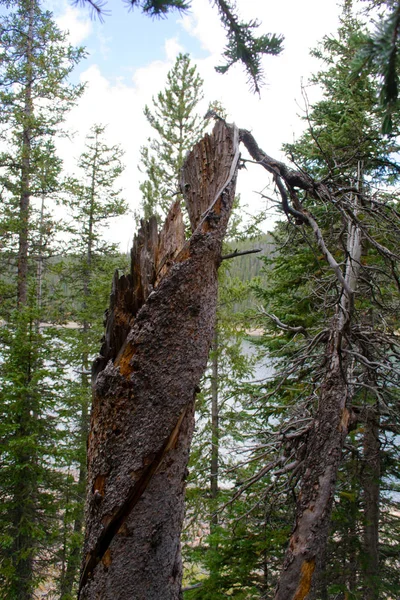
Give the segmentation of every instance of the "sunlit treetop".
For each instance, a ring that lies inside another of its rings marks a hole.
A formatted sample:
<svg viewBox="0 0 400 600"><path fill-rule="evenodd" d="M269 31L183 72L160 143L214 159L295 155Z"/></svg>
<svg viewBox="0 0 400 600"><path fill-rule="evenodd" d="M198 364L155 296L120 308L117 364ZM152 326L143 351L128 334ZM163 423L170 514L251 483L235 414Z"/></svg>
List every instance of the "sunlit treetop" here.
<svg viewBox="0 0 400 600"><path fill-rule="evenodd" d="M248 75L249 84L254 92L260 93L260 87L263 82L263 72L261 64L262 56L266 54L277 55L282 51L283 36L269 33L256 37L255 30L259 27L260 23L254 19L248 22L241 21L235 11L236 7L234 2L225 0L210 0L217 9L227 34L227 45L224 52L225 64L216 67L217 72L226 73L232 65L238 62L242 62ZM122 0L128 5L129 9L140 8L142 12L152 17L164 17L171 11L187 12L191 6L191 0ZM90 7L92 16L103 20L104 16L110 15L106 0L73 0L73 4Z"/></svg>

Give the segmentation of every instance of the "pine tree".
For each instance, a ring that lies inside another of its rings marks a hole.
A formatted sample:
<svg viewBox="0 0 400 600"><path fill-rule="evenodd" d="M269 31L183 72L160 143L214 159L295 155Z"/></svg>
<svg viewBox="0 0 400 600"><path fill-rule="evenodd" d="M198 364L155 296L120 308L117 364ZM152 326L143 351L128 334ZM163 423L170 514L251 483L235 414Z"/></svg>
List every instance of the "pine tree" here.
<svg viewBox="0 0 400 600"><path fill-rule="evenodd" d="M146 179L140 186L143 195L142 212L145 219L153 215L157 216L159 222L165 217L173 200L179 195L178 183L180 170L186 155L193 145L201 138L205 125L196 111L198 103L203 99L202 86L203 82L197 72L196 66L192 66L189 55L179 54L173 67L167 76L167 85L164 91L159 93L153 100L154 108L145 107L144 114L158 136L148 140L149 145L141 148L141 169L146 175Z"/></svg>
<svg viewBox="0 0 400 600"><path fill-rule="evenodd" d="M37 220L36 197L44 199L56 189L61 164L54 153L53 139L59 131L65 113L79 95L81 90L67 84L66 79L83 52L66 45L65 36L57 29L48 12L43 12L36 0L2 3L15 10L1 17L1 34L0 101L2 108L0 120L3 149L0 160L4 210L3 225L10 225L10 230L1 232L4 240L5 267L2 273L2 289L7 293L1 315L4 320L1 374L1 428L2 464L0 480L1 498L1 534L0 589L2 598L23 600L32 598L37 583L46 577L53 561L52 549L57 538L58 494L63 479L60 470L63 464L63 422L58 401L60 390L59 381L61 374L57 356L57 342L53 331L40 326L44 318L43 288L39 293L36 258L39 249L40 261L44 260L43 246L51 239L52 230L45 232L45 211L40 209Z"/></svg>
<svg viewBox="0 0 400 600"><path fill-rule="evenodd" d="M70 366L74 369L74 375L68 383L67 390L70 406L75 409L75 435L71 441L73 464L78 474L76 482L67 489L69 497L66 538L60 578L60 600L71 600L74 596L74 587L81 559L84 501L86 486L86 452L91 394L91 365L98 351L103 328L103 316L110 292L110 282L116 268L125 269L126 259L120 255L117 245L105 242L104 230L109 226L111 219L127 213L128 208L121 196L121 190L116 188L117 181L123 170L122 159L123 153L120 147L107 145L105 138L105 126L94 125L87 137L85 149L78 161L80 178L70 181L66 202L72 219L70 228L71 238L69 256L62 264L61 280L66 284L68 291L69 319L74 322L75 328L63 330L63 338L66 345L64 351Z"/></svg>
<svg viewBox="0 0 400 600"><path fill-rule="evenodd" d="M385 13L378 22L374 22L375 28L373 35L365 35L363 42L353 61L353 68L352 79L356 78L362 71L368 72L372 69L377 71L380 77L380 85L377 96L384 111L382 122L382 133L387 134L394 134L393 125L393 117L398 111L399 75L399 52L400 30L400 3L396 0L376 0L368 4L370 9L382 8Z"/></svg>
<svg viewBox="0 0 400 600"><path fill-rule="evenodd" d="M317 597L327 598L336 593L371 599L388 597L399 592L391 583L392 575L383 577L378 558L380 552L379 533L383 532L387 511L380 511L379 500L384 453L379 452L379 437L386 436L383 404L394 406L397 402L398 370L394 365L398 351L394 335L398 321L394 307L398 305L397 273L385 259L395 250L399 234L397 217L389 217L396 200L377 188L396 180L398 167L392 154L393 149L379 133L381 115L375 104L377 80L374 73L365 74L349 86L352 62L364 35L360 26L346 10L338 37L325 39L319 55L328 67L314 78L323 85L325 97L308 111L309 132L288 149L305 174L317 177L333 188L335 201L304 195L297 206L305 206L318 224L325 242L338 263L345 264L352 255L352 266L347 266L346 274L353 272L354 305L347 312L348 321L342 344L342 369L347 369L346 392L354 419L347 438L337 481L328 554L317 557L320 573L316 581ZM330 323L340 316L343 307L326 257L307 229L291 221L279 226L275 233L278 247L284 248L269 264L267 285L259 293L264 302L269 334L266 339L269 350L280 360L280 375L266 387L263 393L277 421L270 439L287 430L290 434L281 444L282 457L295 461L292 488L295 492L313 426L314 411L319 410L329 354L326 344ZM355 258L349 245L354 239L354 226L362 222L359 256ZM371 367L378 355L382 361L391 356L384 372ZM395 566L388 559L384 570L389 574ZM355 361L345 364L348 353ZM379 212L374 211L375 201L379 202ZM285 589L276 598L287 597ZM394 227L384 224L388 217ZM346 190L350 188L353 193L347 197ZM384 246L388 255L381 254Z"/></svg>

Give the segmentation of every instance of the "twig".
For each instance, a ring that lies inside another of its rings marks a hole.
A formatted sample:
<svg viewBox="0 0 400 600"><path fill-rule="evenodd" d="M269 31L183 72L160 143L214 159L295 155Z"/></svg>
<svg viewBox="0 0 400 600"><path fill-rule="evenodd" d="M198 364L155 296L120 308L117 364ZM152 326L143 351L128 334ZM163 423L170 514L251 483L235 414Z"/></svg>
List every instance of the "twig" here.
<svg viewBox="0 0 400 600"><path fill-rule="evenodd" d="M251 249L253 250L241 251L240 252L236 250L232 253L225 255L221 256L221 260L226 260L240 256L246 255L249 254L258 253L262 251L261 249Z"/></svg>

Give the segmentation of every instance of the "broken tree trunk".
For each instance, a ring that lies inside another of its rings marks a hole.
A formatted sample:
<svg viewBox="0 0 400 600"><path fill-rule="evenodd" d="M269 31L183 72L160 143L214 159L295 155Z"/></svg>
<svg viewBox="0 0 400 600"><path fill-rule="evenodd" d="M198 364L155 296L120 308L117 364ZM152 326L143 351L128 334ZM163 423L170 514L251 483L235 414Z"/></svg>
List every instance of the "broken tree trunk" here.
<svg viewBox="0 0 400 600"><path fill-rule="evenodd" d="M184 484L193 425L194 399L201 376L205 368L214 331L217 295L217 270L221 260L221 247L233 203L239 155L238 129L221 122L217 123L211 136L206 135L189 155L183 167L181 185L193 231L192 237L185 242L182 216L177 202L171 209L162 232L158 234L155 218L143 225L134 242L131 275L114 278L103 349L94 366L94 392L88 450L88 480L84 556L79 595L80 600L108 599L129 600L173 600L181 597L181 577L180 536L183 517Z"/></svg>

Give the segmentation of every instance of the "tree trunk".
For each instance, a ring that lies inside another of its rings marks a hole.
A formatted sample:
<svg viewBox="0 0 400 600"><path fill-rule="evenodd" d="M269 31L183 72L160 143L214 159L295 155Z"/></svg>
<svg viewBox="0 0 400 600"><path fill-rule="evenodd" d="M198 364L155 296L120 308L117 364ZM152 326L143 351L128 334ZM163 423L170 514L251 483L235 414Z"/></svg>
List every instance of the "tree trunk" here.
<svg viewBox="0 0 400 600"><path fill-rule="evenodd" d="M13 528L15 535L12 545L13 555L17 557L13 565L15 570L13 579L15 583L9 591L21 600L30 600L33 596L33 555L37 544L30 525L34 520L37 483L32 476L36 459L35 451L31 444L21 444L21 440L27 440L31 434L30 425L34 408L29 392L32 379L32 353L28 341L19 355L22 383L20 397L16 438L16 454L19 467L16 478L13 497L15 509L13 513ZM17 306L22 311L26 309L28 301L29 218L30 214L32 155L31 145L33 108L32 97L32 70L35 2L31 0L28 5L26 18L27 30L26 44L23 50L23 57L26 67L26 76L24 86L24 99L21 154L17 271ZM30 324L23 318L17 326L23 328L23 339L30 340ZM28 527L24 526L28 522Z"/></svg>
<svg viewBox="0 0 400 600"><path fill-rule="evenodd" d="M347 254L345 274L338 277L343 283L342 293L338 304L336 317L332 321L327 347L324 371L320 389L317 413L309 435L304 463L304 473L301 483L301 490L297 503L295 524L276 591L274 600L304 600L309 597L315 569L320 573L323 567L336 482L344 444L348 431L352 396L353 364L346 352L346 333L350 327L354 303L354 293L357 288L362 246L362 238L360 229L349 221L347 236ZM358 201L354 198L354 211Z"/></svg>
<svg viewBox="0 0 400 600"><path fill-rule="evenodd" d="M181 598L181 582L182 570L179 541L183 517L184 482L193 427L194 398L200 378L205 368L214 331L217 296L217 271L221 258L221 245L233 203L239 153L237 129L218 121L211 136L207 136L192 150L183 167L181 185L194 234L186 243L182 217L178 203L173 205L159 236L155 218L143 225L133 245L131 274L120 278L115 275L102 354L94 365L94 393L88 451L88 480L84 558L80 587L80 599L171 600Z"/></svg>
<svg viewBox="0 0 400 600"><path fill-rule="evenodd" d="M84 522L84 502L87 472L86 461L86 445L88 430L88 403L86 397L83 396L80 419L80 447L79 470L78 481L75 490L77 497L75 501L75 517L71 544L66 562L66 567L60 581L60 600L70 600L79 570L81 559L81 539ZM82 375L82 388L89 389L88 375L84 372ZM83 360L83 369L88 369L88 361Z"/></svg>
<svg viewBox="0 0 400 600"><path fill-rule="evenodd" d="M343 374L345 370L340 354L340 336L336 325L328 343L326 373L320 392L319 405L313 428L310 432L300 495L297 502L295 526L290 541L274 600L304 600L309 594L315 569L322 567L338 470L341 458L343 445L348 431L349 411L347 407L348 401L347 383Z"/></svg>
<svg viewBox="0 0 400 600"><path fill-rule="evenodd" d="M364 587L363 600L379 600L379 513L380 491L380 454L379 431L379 416L376 406L366 406L366 411L364 438L364 462L362 474L362 481L364 501L364 562Z"/></svg>
<svg viewBox="0 0 400 600"><path fill-rule="evenodd" d="M218 386L219 382L218 363L218 353L219 349L218 342L218 333L216 327L212 347L212 355L211 366L212 370L211 379L211 452L210 485L211 498L216 500L219 490L218 480L219 462L219 409ZM212 520L212 524L217 524L218 522L217 515L213 515Z"/></svg>
<svg viewBox="0 0 400 600"><path fill-rule="evenodd" d="M27 38L24 56L26 67L26 82L24 92L24 119L22 133L21 164L21 185L19 205L19 240L17 274L17 299L18 305L23 306L27 303L28 256L29 220L30 202L31 190L30 190L32 147L31 149L33 107L32 96L32 91L33 79L32 74L33 48L33 32L34 22L35 2L32 0L29 5L27 18L28 24Z"/></svg>

